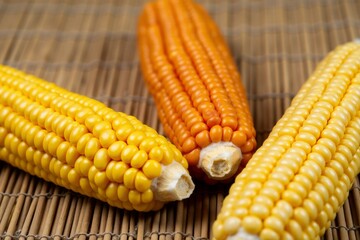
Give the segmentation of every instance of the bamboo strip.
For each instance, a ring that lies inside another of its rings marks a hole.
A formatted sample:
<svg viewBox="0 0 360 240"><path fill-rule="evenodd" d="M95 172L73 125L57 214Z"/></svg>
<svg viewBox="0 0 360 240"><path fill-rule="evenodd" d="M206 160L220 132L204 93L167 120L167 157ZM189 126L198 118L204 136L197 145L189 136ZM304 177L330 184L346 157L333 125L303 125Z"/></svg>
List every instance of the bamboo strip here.
<svg viewBox="0 0 360 240"><path fill-rule="evenodd" d="M130 218L129 213L125 212L123 218L123 220L121 226L121 232L127 233L125 232L130 232L130 226L129 228ZM124 240L128 238L124 235L119 239Z"/></svg>
<svg viewBox="0 0 360 240"><path fill-rule="evenodd" d="M31 61L33 57L35 52L38 52L37 53L40 58L45 56L41 55L41 53L43 53L46 48L46 46L51 46L51 42L47 42L47 43L42 45L42 48L39 49L39 41L41 41L41 37L38 35L34 35L32 39L32 41L27 41L29 40L25 38L26 37L21 35L18 41L20 41L20 45L23 49L21 53L17 53L18 57L18 59L27 63ZM48 15L46 11L42 11L39 13L34 13L34 12L30 10L28 16L28 17L24 22L24 28L26 29L30 28L35 25L39 27L40 28L46 28L46 24L49 20L50 18L49 13ZM27 64L21 66L21 69L28 72L34 71L35 70L29 68ZM27 49L34 49L33 53L32 51L27 51ZM45 49L41 51L40 49ZM37 68L37 72L39 71Z"/></svg>
<svg viewBox="0 0 360 240"><path fill-rule="evenodd" d="M186 226L186 217L187 213L184 206L184 202L179 202L177 205L176 217L175 226L175 234L174 239L176 240L180 240L182 239L182 235L179 233L183 232L184 226L185 224Z"/></svg>
<svg viewBox="0 0 360 240"><path fill-rule="evenodd" d="M117 208L115 212L116 216L114 222L113 231L118 234L118 235L122 233L120 230L120 228L122 224L122 212L118 209ZM120 237L116 238L119 239L119 238Z"/></svg>
<svg viewBox="0 0 360 240"><path fill-rule="evenodd" d="M144 234L145 223L145 219L143 214L140 214L139 217L137 229L137 240L143 240Z"/></svg>
<svg viewBox="0 0 360 240"><path fill-rule="evenodd" d="M93 207L92 200L91 200L88 198L87 198L82 201L81 210L77 227L75 232L73 233L86 233L88 230L92 220L91 215L92 217ZM86 239L85 235L81 235L78 239L80 240L85 239Z"/></svg>
<svg viewBox="0 0 360 240"><path fill-rule="evenodd" d="M62 207L57 210L60 212L58 217L57 220L56 229L55 227L52 233L54 235L61 235L63 232L65 228L66 220L67 218L70 205L70 195L67 194L64 199L60 200L62 201ZM55 237L54 240L60 240L60 237Z"/></svg>
<svg viewBox="0 0 360 240"><path fill-rule="evenodd" d="M10 28L12 27L16 29L21 28L21 25L23 21L23 18L27 16L26 15L25 12L28 7L31 4L27 3L29 4L24 4L24 9L22 9L22 11L17 12L19 13L14 13L14 15L16 14L16 17L13 17L13 15L11 15L3 14L2 21L9 22ZM3 62L8 59L9 56L13 50L13 47L17 37L15 32L9 34L5 41L1 42L4 50L1 54L0 57L0 61Z"/></svg>
<svg viewBox="0 0 360 240"><path fill-rule="evenodd" d="M5 193L6 187L11 184L9 180L10 178L10 173L11 169L10 167L6 167L2 172L0 175L0 191L3 193ZM1 206L4 205L2 201L6 195L4 194L5 195L0 195L0 208L1 210ZM2 215L0 215L0 220L2 219Z"/></svg>
<svg viewBox="0 0 360 240"><path fill-rule="evenodd" d="M42 224L41 227L42 227L41 234L44 235L50 235L51 233L51 229L57 225L51 224L55 221L55 217L59 201L59 197L57 195L59 192L59 188L55 188L53 193L54 195L49 202L48 200L47 202L49 206L47 210L44 215L44 222L45 222L50 224Z"/></svg>
<svg viewBox="0 0 360 240"><path fill-rule="evenodd" d="M26 192L23 193L26 194L25 202L22 207L22 211L20 217L19 216L18 226L23 226L29 210L31 205L32 200L33 202L33 197L37 196L36 195L36 192L35 194L37 184L36 179L35 180L33 177L29 178L29 184ZM26 185L26 184L27 183L23 184Z"/></svg>
<svg viewBox="0 0 360 240"><path fill-rule="evenodd" d="M196 208L195 204L189 204L186 224L185 229L185 233L191 235L189 236L193 236L195 235L194 228L193 230L195 223L195 214ZM191 238L186 238L187 240ZM196 204L196 199L195 202Z"/></svg>
<svg viewBox="0 0 360 240"><path fill-rule="evenodd" d="M111 232L111 229L110 227L111 223L111 214L109 214L109 208L106 206L100 208L102 208L102 214L101 219L103 219L103 221L101 221L100 226L98 229L98 232L102 232L106 233ZM110 236L109 234L105 234L104 236L104 240L108 240ZM110 230L110 231L106 231L109 229L110 228Z"/></svg>
<svg viewBox="0 0 360 240"><path fill-rule="evenodd" d="M95 205L93 212L91 228L90 226L90 232L97 232L97 230L99 227L101 220L101 213L100 204L98 201ZM90 236L89 240L90 239L96 239L96 236Z"/></svg>
<svg viewBox="0 0 360 240"><path fill-rule="evenodd" d="M343 226L347 225L346 224L345 218L346 216L346 212L344 211L344 207L341 207L337 214L336 220L337 218L338 225ZM341 228L340 228L338 233L341 239L349 239L349 237L348 233L345 229Z"/></svg>
<svg viewBox="0 0 360 240"><path fill-rule="evenodd" d="M23 204L24 204L25 200L25 195L20 195L16 202L16 204L12 213L12 216L8 218L10 219L8 227L6 232L7 232L8 235L15 235L16 228L17 224L18 219L19 220ZM29 182L29 175L25 174L27 175L21 176L20 177L20 182L22 182L23 183L21 187L20 192L25 192L28 187L27 183ZM4 238L6 239L10 239L10 237L8 238ZM8 206L9 208L11 207L9 206ZM2 216L5 217L5 215Z"/></svg>
<svg viewBox="0 0 360 240"><path fill-rule="evenodd" d="M9 209L10 211L11 209L9 206L13 205L14 199L10 197L12 196L6 195L5 195L3 199L2 199L0 211L0 216L2 216L2 220L0 222L0 231L3 232L5 228L7 222L10 215ZM9 183L5 191L6 193L14 191L16 192L20 190L19 182L15 181L17 180L17 176L15 174L11 176L8 183Z"/></svg>
<svg viewBox="0 0 360 240"><path fill-rule="evenodd" d="M354 184L354 188L353 192L354 196L354 205L356 205L352 207L352 212L353 210L355 214L356 212L356 217L355 219L358 225L360 224L360 200L359 202L360 196L360 185L359 180L360 182L359 176L355 179Z"/></svg>
<svg viewBox="0 0 360 240"><path fill-rule="evenodd" d="M105 232L111 232L118 233L118 232L114 230L114 220L116 216L116 209L115 209L112 207L111 206L108 210L108 218L106 228L105 227ZM107 235L107 239L111 239L111 235Z"/></svg>
<svg viewBox="0 0 360 240"><path fill-rule="evenodd" d="M347 200L344 205L345 219L346 226L350 227L350 228L354 227L353 220L353 218L350 207L350 202L351 201ZM345 231L348 233L349 237L349 239L354 240L356 239L355 233L352 231Z"/></svg>
<svg viewBox="0 0 360 240"><path fill-rule="evenodd" d="M274 81L278 81L276 79L278 63L276 61L272 61L269 59L262 64L258 64L256 70L259 76L259 81L261 78L262 84L257 86L257 93L261 93L261 94L274 91ZM276 102L276 98L264 98L259 101L261 104L257 108L258 115L257 116L257 122L262 130L269 131L276 121L274 111ZM276 44L278 39L277 33L270 32L265 34L263 43L262 44L260 38L257 43L254 43L254 48L261 52L257 54L263 54L266 56L270 56L275 52L277 48ZM263 13L259 12L257 17L255 14L255 19L261 19L260 14L264 16L261 22L258 23L258 25L272 25L275 17L273 12L273 8L265 9ZM266 116L267 121L262 121L263 116ZM264 68L264 71L260 70Z"/></svg>
<svg viewBox="0 0 360 240"><path fill-rule="evenodd" d="M21 230L20 235L25 236L29 235L30 237L27 239L34 239L33 235L35 235L41 223L40 224L41 219L40 219L42 212L42 207L44 203L44 197L40 197L42 198L35 198L31 203L30 208L27 215L23 226ZM36 186L35 193L40 194L46 194L47 192L47 185L41 183ZM24 237L19 238L23 240Z"/></svg>
<svg viewBox="0 0 360 240"><path fill-rule="evenodd" d="M70 235L74 235L81 232L78 232L77 229L77 224L81 224L83 219L79 216L82 208L82 204L84 200L84 198L78 198L80 199L76 199L76 201L74 205L72 205L72 209L73 215L71 219L68 219L68 223L70 227L69 229L69 233Z"/></svg>
<svg viewBox="0 0 360 240"><path fill-rule="evenodd" d="M168 213L167 208L164 208L161 212L161 217L159 221L159 225L158 232L159 232L158 237L159 240L164 240L166 239L166 235L165 234L161 234L161 233L165 233L166 231L166 227L168 219Z"/></svg>

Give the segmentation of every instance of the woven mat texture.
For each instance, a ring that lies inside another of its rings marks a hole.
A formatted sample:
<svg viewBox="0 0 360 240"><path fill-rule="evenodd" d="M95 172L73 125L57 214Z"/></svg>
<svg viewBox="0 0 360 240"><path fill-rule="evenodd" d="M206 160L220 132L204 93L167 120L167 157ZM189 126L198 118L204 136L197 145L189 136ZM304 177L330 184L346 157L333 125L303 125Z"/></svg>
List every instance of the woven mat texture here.
<svg viewBox="0 0 360 240"><path fill-rule="evenodd" d="M38 76L72 91L100 100L116 110L130 114L164 134L162 127L157 118L155 106L144 84L140 70L136 47L136 29L137 17L145 1L133 0L50 0L0 0L0 62ZM322 58L338 45L360 37L360 0L299 0L295 1L277 0L236 1L232 0L199 0L218 24L230 47L247 90L260 146L274 124L280 118L294 96ZM198 182L194 194L187 200L168 204L161 211L149 213L129 212L111 207L99 201L85 197L27 174L0 161L0 239L157 239L211 239L211 227L230 186L210 187ZM323 238L328 239L360 239L360 203L359 178L357 178L347 200Z"/></svg>

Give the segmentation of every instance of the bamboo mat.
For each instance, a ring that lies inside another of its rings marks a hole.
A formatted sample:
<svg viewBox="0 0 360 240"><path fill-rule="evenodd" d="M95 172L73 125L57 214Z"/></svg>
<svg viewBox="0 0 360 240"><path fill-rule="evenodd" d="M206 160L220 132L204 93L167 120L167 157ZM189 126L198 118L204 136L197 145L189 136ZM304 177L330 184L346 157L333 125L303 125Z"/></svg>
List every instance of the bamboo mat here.
<svg viewBox="0 0 360 240"><path fill-rule="evenodd" d="M0 0L0 62L34 74L68 89L100 100L116 110L133 115L163 134L163 129L157 118L155 106L144 85L140 71L136 48L136 21L144 1L124 0L87 1L53 0L6 1ZM272 127L281 116L300 86L312 72L317 64L327 53L338 45L360 36L360 1L352 0L301 0L296 1L276 0L237 1L233 0L199 0L217 22L230 46L246 87L256 128L259 145L263 142ZM198 182L194 193L188 200L168 204L162 211L147 213L130 212L114 208L94 199L84 197L31 176L0 161L0 239L26 238L31 239L125 239L211 239L211 226L230 186L206 186ZM323 239L360 239L360 186L357 178L347 200Z"/></svg>

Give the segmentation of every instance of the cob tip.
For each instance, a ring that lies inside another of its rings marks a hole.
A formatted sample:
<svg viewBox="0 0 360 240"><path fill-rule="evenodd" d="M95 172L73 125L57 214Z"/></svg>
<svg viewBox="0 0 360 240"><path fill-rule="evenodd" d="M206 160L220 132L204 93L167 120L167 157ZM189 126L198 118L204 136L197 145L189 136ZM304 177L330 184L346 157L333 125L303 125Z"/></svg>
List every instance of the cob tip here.
<svg viewBox="0 0 360 240"><path fill-rule="evenodd" d="M199 167L207 174L209 178L219 180L224 180L229 178L233 176L237 171L242 159L242 154L240 148L235 145L231 142L218 142L216 143L212 143L201 150L200 154Z"/></svg>
<svg viewBox="0 0 360 240"><path fill-rule="evenodd" d="M195 187L190 175L186 169L177 161L173 161L171 164L162 166L162 170L161 175L157 178L153 180L151 188L154 193L155 199L165 202L180 200L187 198L191 195Z"/></svg>

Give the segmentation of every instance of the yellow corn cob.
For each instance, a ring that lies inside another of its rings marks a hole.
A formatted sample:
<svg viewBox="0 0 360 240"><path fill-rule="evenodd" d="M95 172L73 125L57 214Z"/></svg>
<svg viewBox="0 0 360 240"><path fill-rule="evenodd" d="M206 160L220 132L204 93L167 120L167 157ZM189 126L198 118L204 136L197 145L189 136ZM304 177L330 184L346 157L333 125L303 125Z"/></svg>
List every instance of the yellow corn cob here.
<svg viewBox="0 0 360 240"><path fill-rule="evenodd" d="M245 92L240 76L232 59L230 52L215 23L201 6L190 0L158 0L147 3L139 18L138 32L139 48L142 70L144 78L157 106L159 117L164 127L166 134L183 154L189 163L189 169L194 177L212 183L220 181L232 181L234 176L246 165L256 148L255 131Z"/></svg>
<svg viewBox="0 0 360 240"><path fill-rule="evenodd" d="M80 193L107 202L113 206L130 210L147 211L156 210L162 207L164 203L189 197L194 189L194 185L187 170L187 162L178 149L153 129L143 124L134 117L120 112L116 112L97 101L65 90L54 84L24 73L12 68L0 65L0 159L5 160L12 165L51 182Z"/></svg>
<svg viewBox="0 0 360 240"><path fill-rule="evenodd" d="M347 43L335 49L321 62L314 73L302 87L283 116L274 127L268 138L254 155L245 168L237 177L223 203L222 208L212 228L215 240L229 239L317 239L325 233L339 208L346 199L353 182L360 169L360 43Z"/></svg>

